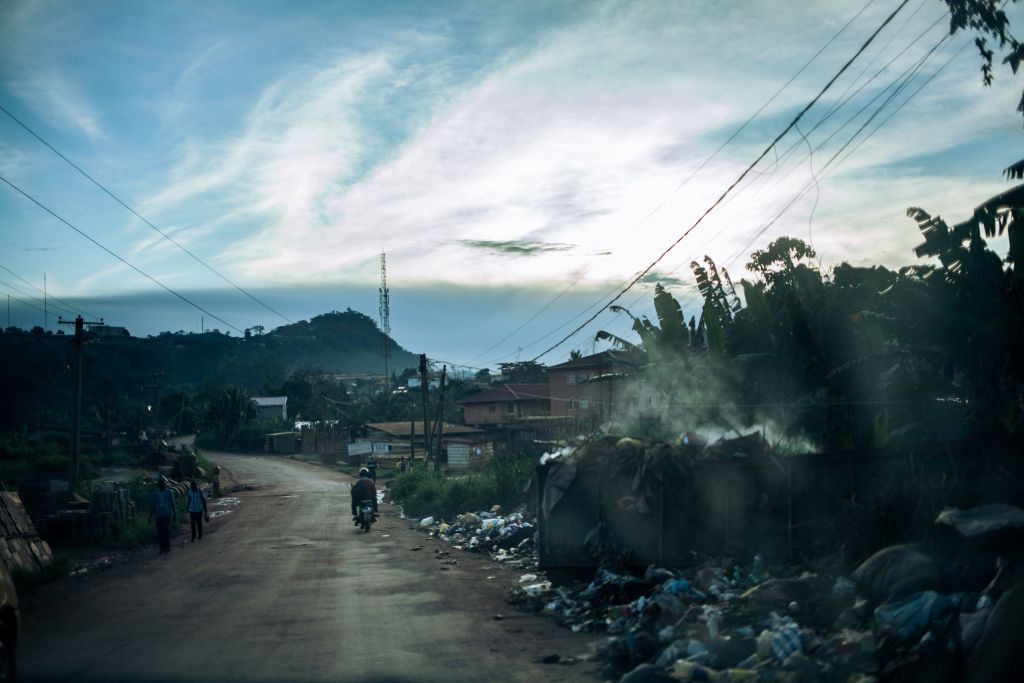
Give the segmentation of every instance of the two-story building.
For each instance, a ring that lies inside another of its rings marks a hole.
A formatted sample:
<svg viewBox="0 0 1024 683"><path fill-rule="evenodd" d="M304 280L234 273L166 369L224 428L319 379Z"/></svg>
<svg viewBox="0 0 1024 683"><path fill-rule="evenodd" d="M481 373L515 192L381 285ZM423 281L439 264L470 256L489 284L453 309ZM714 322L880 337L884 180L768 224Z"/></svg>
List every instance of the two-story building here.
<svg viewBox="0 0 1024 683"><path fill-rule="evenodd" d="M478 427L501 425L526 418L550 416L551 406L549 395L549 388L547 384L506 384L489 388L459 401L463 408L464 420L466 424Z"/></svg>
<svg viewBox="0 0 1024 683"><path fill-rule="evenodd" d="M618 375L621 365L617 361L618 353L611 351L604 351L599 353L571 360L548 368L549 392L551 403L552 416L572 419L582 428L595 428L615 414L617 402L621 400Z"/></svg>
<svg viewBox="0 0 1024 683"><path fill-rule="evenodd" d="M551 407L548 384L504 384L494 386L458 401L463 409L464 422L484 430L502 440L541 438L546 435L551 423Z"/></svg>

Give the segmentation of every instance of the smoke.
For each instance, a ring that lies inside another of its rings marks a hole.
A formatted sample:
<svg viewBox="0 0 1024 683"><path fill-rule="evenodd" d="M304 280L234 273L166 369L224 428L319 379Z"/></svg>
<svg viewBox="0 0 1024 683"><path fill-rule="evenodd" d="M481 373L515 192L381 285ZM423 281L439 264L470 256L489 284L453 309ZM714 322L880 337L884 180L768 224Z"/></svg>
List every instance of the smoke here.
<svg viewBox="0 0 1024 683"><path fill-rule="evenodd" d="M614 391L613 418L602 427L606 433L649 437L668 442L692 445L711 444L723 439L731 439L760 432L771 449L780 453L815 452L818 448L796 425L800 411L791 406L752 403L742 388L742 377L736 365L725 358L704 354L688 354L648 364L631 377L619 381Z"/></svg>

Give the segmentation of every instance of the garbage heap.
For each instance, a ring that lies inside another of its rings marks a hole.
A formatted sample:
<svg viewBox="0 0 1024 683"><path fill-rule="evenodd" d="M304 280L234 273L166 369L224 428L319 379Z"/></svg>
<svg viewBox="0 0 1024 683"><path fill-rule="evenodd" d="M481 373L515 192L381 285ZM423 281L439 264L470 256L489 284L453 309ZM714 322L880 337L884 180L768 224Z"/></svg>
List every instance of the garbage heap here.
<svg viewBox="0 0 1024 683"><path fill-rule="evenodd" d="M938 541L923 545L894 545L873 554L848 575L833 571L803 571L790 567L765 567L760 555L745 565L726 559L711 559L685 571L650 566L642 575L599 569L591 583L557 586L537 572L523 575L507 598L522 609L550 615L574 631L601 634L605 637L594 644L590 659L604 663L603 677L629 683L653 681L716 681L869 683L875 681L1024 681L1024 661L1019 657L1024 643L1024 586L1020 585L1024 558L1020 553L1024 511L1001 503L964 511L948 510L937 519Z"/></svg>
<svg viewBox="0 0 1024 683"><path fill-rule="evenodd" d="M462 513L450 523L430 517L420 520L417 528L450 544L457 549L480 553L487 553L492 559L514 567L527 568L536 566L536 520L528 519L521 510L503 516L501 506L496 505L487 511Z"/></svg>

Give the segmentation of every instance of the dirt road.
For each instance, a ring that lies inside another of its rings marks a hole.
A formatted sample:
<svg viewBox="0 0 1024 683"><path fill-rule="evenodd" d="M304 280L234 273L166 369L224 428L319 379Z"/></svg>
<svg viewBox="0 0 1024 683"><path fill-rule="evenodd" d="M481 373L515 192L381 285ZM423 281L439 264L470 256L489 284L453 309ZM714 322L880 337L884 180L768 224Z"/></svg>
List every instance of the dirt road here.
<svg viewBox="0 0 1024 683"><path fill-rule="evenodd" d="M594 680L591 664L541 664L534 660L550 653L565 657L584 653L591 638L569 632L545 618L518 613L503 602L504 589L518 580L519 572L456 550L413 530L389 506L369 534L360 533L350 522L347 477L318 467L276 457L209 454L212 460L228 466L240 481L258 486L220 505L202 543L188 544L186 533L174 538L170 555L158 556L155 548L140 559L89 575L64 579L25 600L19 666L22 681L492 681Z"/></svg>

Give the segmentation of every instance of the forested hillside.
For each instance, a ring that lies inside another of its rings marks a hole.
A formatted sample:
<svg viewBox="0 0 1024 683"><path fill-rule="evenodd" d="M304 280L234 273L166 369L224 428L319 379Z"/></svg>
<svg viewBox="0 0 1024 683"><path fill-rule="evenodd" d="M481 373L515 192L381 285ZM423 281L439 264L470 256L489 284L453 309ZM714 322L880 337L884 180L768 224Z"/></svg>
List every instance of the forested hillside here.
<svg viewBox="0 0 1024 683"><path fill-rule="evenodd" d="M83 419L86 424L106 422L103 416L123 412L124 403L149 402L153 383L158 385L160 398L175 394L190 395L209 387L238 386L255 395L282 386L297 370L351 374L382 374L383 335L371 318L350 309L343 312L333 312L242 339L214 331L201 334L168 332L149 338L106 338L94 340L85 345L83 372ZM10 328L0 335L0 403L7 407L0 414L0 427L7 430L66 422L70 411L74 351L71 336L45 334L38 328L32 332ZM392 368L396 374L416 365L417 357L392 342Z"/></svg>

